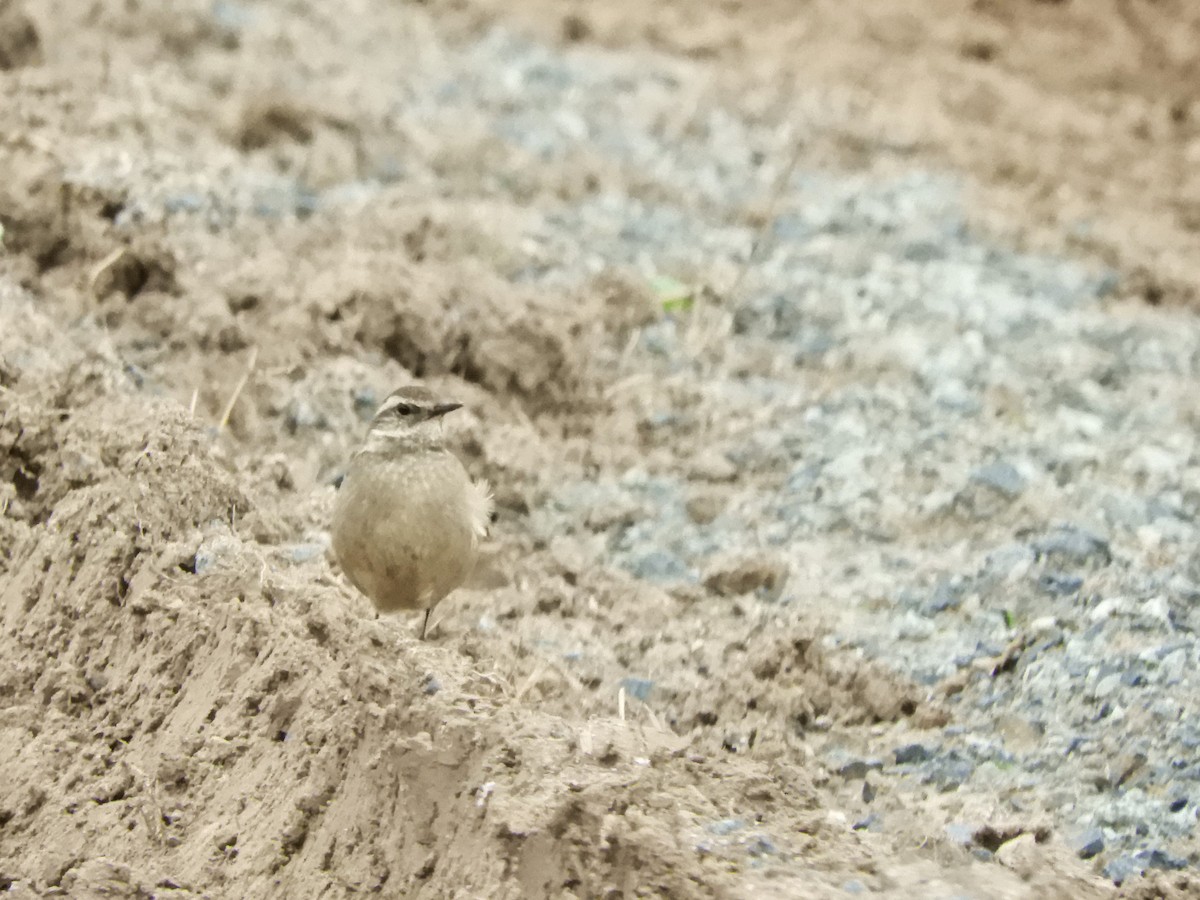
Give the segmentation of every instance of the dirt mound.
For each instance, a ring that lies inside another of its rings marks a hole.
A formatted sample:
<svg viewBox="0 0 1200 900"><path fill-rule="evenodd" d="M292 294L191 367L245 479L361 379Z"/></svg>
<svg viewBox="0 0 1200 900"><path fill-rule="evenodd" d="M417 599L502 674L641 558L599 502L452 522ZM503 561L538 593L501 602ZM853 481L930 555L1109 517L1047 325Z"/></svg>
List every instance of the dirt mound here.
<svg viewBox="0 0 1200 900"><path fill-rule="evenodd" d="M567 890L581 896L621 896L636 886L672 896L709 896L735 883L728 865L744 852L789 860L810 888L865 855L822 809L807 775L781 750L788 730L804 730L816 716L889 719L913 711L885 678L831 662L810 638L726 649L726 666L747 673L707 698L679 693L672 729L630 693L627 712L583 684L565 688L536 667L515 684L470 634L456 637L446 649L415 642L403 625L371 617L364 601L340 586L321 555L297 564L294 550L248 540L245 522L270 513L275 500L242 487L204 430L175 405L148 399L128 376L97 360L78 360L57 378L44 370L6 390L4 423L9 545L0 597L9 665L0 688L6 706L1 741L10 773L0 803L7 876L76 896L235 895L309 897L368 891L540 896ZM33 866L16 861L34 845Z"/></svg>
<svg viewBox="0 0 1200 900"><path fill-rule="evenodd" d="M278 500L239 477L207 432L176 404L149 398L131 377L94 354L60 346L63 368L9 366L3 417L6 547L0 597L6 648L3 738L9 774L0 803L6 876L78 896L150 893L303 897L374 890L536 896L567 889L584 896L619 895L635 884L675 896L708 895L726 880L721 823L748 801L761 828L821 840L825 852L849 839L828 828L806 774L777 756L774 765L699 756L704 740L680 737L631 696L626 718L614 714L612 697L584 701L594 714L580 718L581 686L554 699L536 670L515 686L468 634L457 638L461 652L415 642L401 623L372 618L364 601L339 584L324 558L253 540L248 523L273 515ZM809 642L764 650L752 678L778 681L779 691L815 708L793 711L798 722L854 694L822 682L823 658ZM707 722L712 715L681 698L679 717ZM808 672L802 684L785 680L796 665ZM16 861L36 844L32 865Z"/></svg>
<svg viewBox="0 0 1200 900"><path fill-rule="evenodd" d="M330 569L321 545L289 543L304 516L278 481L240 471L208 430L174 402L155 399L109 356L102 335L85 330L74 343L50 338L44 356L25 354L33 334L54 331L29 308L12 304L6 316L4 414L5 545L0 602L9 665L0 686L6 709L0 743L11 762L0 807L7 879L76 896L194 895L317 896L373 890L504 896L621 895L637 886L676 896L710 896L756 876L734 875L744 854L789 864L783 883L819 884L871 858L820 805L808 774L796 763L794 738L821 717L880 721L914 712L911 689L820 650L811 637L763 642L747 634L718 652L727 671L744 673L709 693L690 691L687 671L661 679L661 703L646 705L638 682L610 695L612 659L575 672L530 656L521 646L543 627L527 619L529 588L497 587L458 599L442 646L417 643L403 621L376 618ZM613 628L646 617L650 600L666 615L682 601L613 573L578 573L572 588L536 550L528 560L537 612L575 628ZM462 632L457 623L478 614L510 622L513 633ZM611 644L615 661L632 652L638 631ZM703 616L689 616L680 638L708 629Z"/></svg>
<svg viewBox="0 0 1200 900"><path fill-rule="evenodd" d="M16 487L5 523L20 533L5 561L2 605L10 665L4 675L6 792L0 803L6 853L33 840L42 848L30 876L41 890L60 887L79 897L94 892L217 891L262 896L275 888L295 897L324 895L331 884L345 890L476 890L484 892L514 873L512 897L574 883L590 896L621 885L630 870L675 892L686 888L673 840L664 843L654 823L624 818L624 809L643 807L687 774L674 737L631 724L597 722L585 738L575 726L519 708L499 680L471 670L457 654L415 644L388 623L371 621L360 603L325 578L323 586L269 564L268 549L237 537L237 522L249 503L202 433L177 406L146 401L119 374L94 371L32 396L10 396L5 410L6 482ZM698 802L692 816L714 813L708 802Z"/></svg>

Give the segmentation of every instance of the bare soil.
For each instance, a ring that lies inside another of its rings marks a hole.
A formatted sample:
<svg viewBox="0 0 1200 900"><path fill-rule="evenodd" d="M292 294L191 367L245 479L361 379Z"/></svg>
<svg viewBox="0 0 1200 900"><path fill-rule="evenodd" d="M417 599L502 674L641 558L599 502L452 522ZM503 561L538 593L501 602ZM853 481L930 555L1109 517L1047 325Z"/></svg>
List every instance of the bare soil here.
<svg viewBox="0 0 1200 900"><path fill-rule="evenodd" d="M641 411L617 385L632 333L660 313L646 282L618 266L556 291L515 278L509 239L524 208L629 174L584 166L556 171L500 151L465 123L459 144L428 148L419 129L397 126L384 61L433 35L460 44L501 23L558 47L645 48L699 62L714 98L769 97L754 114L787 127L789 112L818 95L855 110L839 131L803 148L804 165L870 169L879 141L902 145L915 164L952 166L978 190L973 215L1013 244L1093 256L1118 269L1126 302L1197 303L1200 17L1188 3L608 3L289 4L285 12L224 4L0 3L0 759L0 887L15 897L634 897L825 897L866 889L882 896L1101 897L1117 892L1039 823L996 817L988 862L946 838L936 806L903 810L905 828L853 830L841 784L814 759L806 734L833 728L894 743L948 723L950 714L930 690L823 640L821 621L782 622L753 599L787 577L773 559L730 558L694 587L670 589L594 563L572 542L534 533L529 521L559 485L642 466L691 478L695 518L718 514L730 474L687 443L661 445L640 430ZM449 427L466 464L496 488L498 519L475 580L437 609L432 640L417 642L415 619L377 617L335 568L325 534L337 477L375 401L414 378L456 394L468 407ZM317 192L354 184L409 156L437 156L437 180L417 185L401 176L368 197L309 209L291 186L283 211L259 209L279 178ZM1125 886L1129 896L1187 896L1196 883L1179 873ZM476 186L491 165L510 173L505 202ZM588 528L654 511L596 508Z"/></svg>

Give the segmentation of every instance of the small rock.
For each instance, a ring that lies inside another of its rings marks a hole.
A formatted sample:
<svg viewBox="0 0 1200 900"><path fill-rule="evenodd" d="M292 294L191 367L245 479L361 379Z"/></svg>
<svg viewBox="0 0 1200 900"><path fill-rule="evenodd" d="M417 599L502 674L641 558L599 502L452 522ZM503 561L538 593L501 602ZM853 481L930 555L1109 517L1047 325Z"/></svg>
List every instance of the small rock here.
<svg viewBox="0 0 1200 900"><path fill-rule="evenodd" d="M688 498L686 505L686 510L690 519L698 525L707 525L714 521L721 513L725 504L725 499L714 493L697 493Z"/></svg>
<svg viewBox="0 0 1200 900"><path fill-rule="evenodd" d="M1058 621L1054 616L1043 616L1032 620L1029 624L1029 631L1034 634L1040 637L1053 637L1059 634Z"/></svg>
<svg viewBox="0 0 1200 900"><path fill-rule="evenodd" d="M1011 750L1018 749L1024 751L1029 751L1039 747L1045 735L1045 726L1040 722L1034 721L1025 716L1015 713L1001 713L995 717L994 724L998 732L1004 737L1006 747Z"/></svg>
<svg viewBox="0 0 1200 900"><path fill-rule="evenodd" d="M1155 596L1143 602L1139 614L1163 629L1171 630L1171 611L1169 601L1164 596Z"/></svg>
<svg viewBox="0 0 1200 900"><path fill-rule="evenodd" d="M690 574L689 567L677 556L664 550L653 550L640 556L634 557L627 562L626 568L637 577L645 580L662 582L687 580Z"/></svg>
<svg viewBox="0 0 1200 900"><path fill-rule="evenodd" d="M976 415L980 409L980 404L975 392L959 379L953 378L939 379L933 387L932 398L940 405L949 410L967 415Z"/></svg>
<svg viewBox="0 0 1200 900"><path fill-rule="evenodd" d="M957 495L953 492L944 490L932 490L918 502L918 510L922 516L932 519L949 514L954 508Z"/></svg>
<svg viewBox="0 0 1200 900"><path fill-rule="evenodd" d="M1111 597L1103 600L1093 609L1088 614L1091 621L1097 623L1116 615L1123 615L1128 611L1129 603L1124 597Z"/></svg>
<svg viewBox="0 0 1200 900"><path fill-rule="evenodd" d="M193 213L201 211L205 205L205 200L202 195L190 192L185 192L169 196L163 200L163 207L167 213Z"/></svg>
<svg viewBox="0 0 1200 900"><path fill-rule="evenodd" d="M779 597L788 576L787 566L780 561L760 556L751 558L731 559L716 563L705 577L704 584L711 591L722 596L738 596L748 594L756 594L772 599Z"/></svg>
<svg viewBox="0 0 1200 900"><path fill-rule="evenodd" d="M837 769L837 773L842 777L848 780L863 778L872 770L881 770L883 766L882 761L875 759L853 759L844 763Z"/></svg>
<svg viewBox="0 0 1200 900"><path fill-rule="evenodd" d="M642 329L640 337L640 343L649 353L663 357L671 357L675 352L678 345L676 321L669 319L665 319L659 322L649 325Z"/></svg>
<svg viewBox="0 0 1200 900"><path fill-rule="evenodd" d="M1067 596L1078 593L1084 582L1081 577L1060 572L1045 572L1038 579L1038 587L1054 596Z"/></svg>
<svg viewBox="0 0 1200 900"><path fill-rule="evenodd" d="M215 0L210 10L214 25L222 32L226 49L237 49L238 33L252 25L255 19L255 13L240 3L229 0Z"/></svg>
<svg viewBox="0 0 1200 900"><path fill-rule="evenodd" d="M933 753L929 749L922 745L917 743L913 743L896 749L894 753L896 764L901 765L920 763L928 761L933 757Z"/></svg>
<svg viewBox="0 0 1200 900"><path fill-rule="evenodd" d="M1147 684L1147 678L1141 672L1126 672L1121 675L1121 684L1127 687L1141 687Z"/></svg>
<svg viewBox="0 0 1200 900"><path fill-rule="evenodd" d="M896 626L896 634L899 639L917 642L928 640L936 632L936 626L928 619L910 610L900 620Z"/></svg>
<svg viewBox="0 0 1200 900"><path fill-rule="evenodd" d="M1026 485L1026 480L1012 464L1002 461L997 461L975 469L970 476L971 481L989 488L1009 498L1015 498L1022 493Z"/></svg>
<svg viewBox="0 0 1200 900"><path fill-rule="evenodd" d="M720 836L725 836L740 830L745 827L744 821L738 819L731 818L715 821L706 826L706 830L713 834Z"/></svg>
<svg viewBox="0 0 1200 900"><path fill-rule="evenodd" d="M1121 675L1117 673L1113 673L1104 677L1098 682L1093 690L1093 694L1096 699L1105 699L1111 696L1120 688L1121 682Z"/></svg>
<svg viewBox="0 0 1200 900"><path fill-rule="evenodd" d="M1031 833L1024 833L1002 844L996 851L996 859L1001 864L1024 876L1037 870L1042 860L1042 853L1038 847L1035 835Z"/></svg>
<svg viewBox="0 0 1200 900"><path fill-rule="evenodd" d="M692 463L690 473L692 477L700 480L712 482L729 482L736 479L738 472L737 466L724 455L714 450L710 450L697 456Z"/></svg>
<svg viewBox="0 0 1200 900"><path fill-rule="evenodd" d="M943 758L935 760L930 766L929 770L923 780L926 783L934 783L943 791L955 790L970 779L975 769L974 764L953 751Z"/></svg>
<svg viewBox="0 0 1200 900"><path fill-rule="evenodd" d="M1139 542L1145 550L1152 552L1157 551L1161 546L1163 539L1163 535L1162 531L1152 525L1144 524L1137 527L1135 532Z"/></svg>
<svg viewBox="0 0 1200 900"><path fill-rule="evenodd" d="M1156 482L1168 481L1177 477L1182 467L1182 460L1168 450L1149 444L1143 444L1137 448L1126 458L1123 467L1126 471L1142 478Z"/></svg>
<svg viewBox="0 0 1200 900"><path fill-rule="evenodd" d="M135 893L131 887L137 883L132 877L130 868L126 865L104 857L98 857L70 865L59 880L53 882L66 890L68 896L129 896Z"/></svg>
<svg viewBox="0 0 1200 900"><path fill-rule="evenodd" d="M1082 859L1090 859L1105 850L1105 844L1103 832L1100 828L1090 828L1078 832L1068 837L1066 845Z"/></svg>
<svg viewBox="0 0 1200 900"><path fill-rule="evenodd" d="M950 822L945 827L945 831L948 839L954 843L965 847L973 843L975 832L979 829L961 822Z"/></svg>
<svg viewBox="0 0 1200 900"><path fill-rule="evenodd" d="M625 677L620 683L628 695L640 701L645 701L649 696L654 686L654 681L635 677Z"/></svg>
<svg viewBox="0 0 1200 900"><path fill-rule="evenodd" d="M353 398L353 407L359 418L366 421L371 421L379 404L379 401L375 392L372 388L367 387L355 391Z"/></svg>
<svg viewBox="0 0 1200 900"><path fill-rule="evenodd" d="M1039 560L1068 567L1092 564L1104 566L1112 562L1112 556L1109 544L1104 538L1073 525L1064 525L1053 529L1034 541L1032 547Z"/></svg>
<svg viewBox="0 0 1200 900"><path fill-rule="evenodd" d="M1140 876L1144 870L1143 866L1132 856L1126 855L1111 860L1105 865L1102 871L1104 876L1112 881L1118 887L1131 878Z"/></svg>
<svg viewBox="0 0 1200 900"><path fill-rule="evenodd" d="M752 856L775 855L778 853L778 849L771 839L765 835L760 834L755 836L747 845L746 849L748 854Z"/></svg>
<svg viewBox="0 0 1200 900"><path fill-rule="evenodd" d="M811 722L809 730L816 732L828 732L833 728L834 720L829 714L822 714Z"/></svg>
<svg viewBox="0 0 1200 900"><path fill-rule="evenodd" d="M235 831L223 831L218 833L214 839L214 845L217 850L224 851L228 848L236 846L238 842L238 833Z"/></svg>
<svg viewBox="0 0 1200 900"><path fill-rule="evenodd" d="M641 506L633 498L626 495L617 494L601 497L587 510L584 519L585 525L594 532L602 532L615 528L624 528L631 525L645 514Z"/></svg>
<svg viewBox="0 0 1200 900"><path fill-rule="evenodd" d="M943 579L935 587L933 596L924 607L925 614L935 614L960 607L962 600L960 589L947 580Z"/></svg>
<svg viewBox="0 0 1200 900"><path fill-rule="evenodd" d="M828 810L825 816L825 820L828 825L835 829L845 829L847 826L847 818L845 814L839 810Z"/></svg>
<svg viewBox="0 0 1200 900"><path fill-rule="evenodd" d="M322 429L327 428L329 423L326 417L314 408L312 404L305 399L300 398L292 401L288 406L285 413L285 424L290 433L294 434L301 430L313 428Z"/></svg>
<svg viewBox="0 0 1200 900"><path fill-rule="evenodd" d="M1130 529L1136 529L1146 524L1148 515L1147 504L1142 498L1125 494L1107 494L1100 500L1100 507L1104 511L1106 519L1114 525Z"/></svg>
<svg viewBox="0 0 1200 900"><path fill-rule="evenodd" d="M807 493L811 491L821 476L822 468L821 464L816 462L806 462L794 468L785 482L784 491L791 493Z"/></svg>
<svg viewBox="0 0 1200 900"><path fill-rule="evenodd" d="M1036 561L1036 555L1033 549L1023 544L1009 544L996 549L987 555L983 569L983 574L988 577L1009 580L1014 580L1024 576Z"/></svg>
<svg viewBox="0 0 1200 900"><path fill-rule="evenodd" d="M219 535L209 539L205 540L196 551L192 564L192 571L197 575L206 575L221 568L239 552L241 545L239 541L229 536Z"/></svg>
<svg viewBox="0 0 1200 900"><path fill-rule="evenodd" d="M1164 657L1160 665L1160 671L1164 679L1169 683L1177 682L1181 679L1188 664L1188 652L1182 648L1173 651Z"/></svg>
<svg viewBox="0 0 1200 900"><path fill-rule="evenodd" d="M1188 860L1157 848L1138 852L1135 857L1145 868L1173 871L1181 870L1188 867Z"/></svg>
<svg viewBox="0 0 1200 900"><path fill-rule="evenodd" d="M1173 721L1180 720L1183 713L1183 706L1171 698L1161 697L1152 701L1150 711L1156 719ZM1180 743L1189 749L1195 749L1197 745L1195 741L1195 736L1182 729L1176 736Z"/></svg>
<svg viewBox="0 0 1200 900"><path fill-rule="evenodd" d="M883 818L878 812L871 812L864 818L854 823L852 829L858 831L866 830L875 833L883 831Z"/></svg>
<svg viewBox="0 0 1200 900"><path fill-rule="evenodd" d="M305 543L290 546L283 549L284 558L293 565L300 565L322 557L326 549L325 544L317 543Z"/></svg>

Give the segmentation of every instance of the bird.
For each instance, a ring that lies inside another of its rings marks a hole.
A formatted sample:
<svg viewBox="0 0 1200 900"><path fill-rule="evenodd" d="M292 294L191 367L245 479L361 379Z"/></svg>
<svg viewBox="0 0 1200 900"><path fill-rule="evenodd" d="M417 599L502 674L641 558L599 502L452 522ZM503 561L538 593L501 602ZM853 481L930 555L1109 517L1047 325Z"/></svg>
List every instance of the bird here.
<svg viewBox="0 0 1200 900"><path fill-rule="evenodd" d="M447 400L419 384L396 388L377 409L362 446L352 455L335 501L331 531L333 552L346 577L382 614L406 610L425 611L420 638L425 640L431 610L470 576L476 561L481 540L486 536L494 505L487 481L472 479L457 456L445 444L441 420L463 404Z"/></svg>

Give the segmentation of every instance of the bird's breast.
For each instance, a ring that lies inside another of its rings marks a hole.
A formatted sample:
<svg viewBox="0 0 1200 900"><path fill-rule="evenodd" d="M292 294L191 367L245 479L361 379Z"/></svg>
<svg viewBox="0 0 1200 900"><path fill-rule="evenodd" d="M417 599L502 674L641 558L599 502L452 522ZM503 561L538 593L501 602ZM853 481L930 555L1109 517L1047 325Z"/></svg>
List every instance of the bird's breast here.
<svg viewBox="0 0 1200 900"><path fill-rule="evenodd" d="M340 490L334 519L335 537L338 530L356 533L360 541L385 540L398 548L426 549L423 545L451 545L474 532L478 501L474 496L475 488L458 459L446 451L393 459L375 458L373 454L361 454L355 459Z"/></svg>

